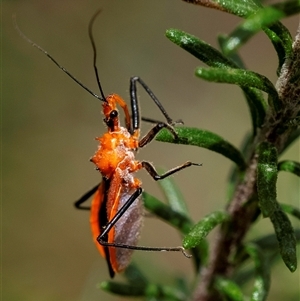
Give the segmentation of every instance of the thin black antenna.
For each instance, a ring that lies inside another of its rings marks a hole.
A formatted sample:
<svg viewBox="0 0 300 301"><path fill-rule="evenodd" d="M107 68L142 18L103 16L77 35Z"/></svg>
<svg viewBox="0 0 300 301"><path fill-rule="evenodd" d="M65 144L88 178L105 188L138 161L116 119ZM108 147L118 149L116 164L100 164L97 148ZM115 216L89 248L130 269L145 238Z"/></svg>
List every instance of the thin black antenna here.
<svg viewBox="0 0 300 301"><path fill-rule="evenodd" d="M98 70L96 65L97 55L96 47L92 31L94 22L97 17L101 12L103 10L99 9L93 16L90 21L89 23L88 30L90 40L92 45L93 51L93 65L97 81L97 82L100 92L101 95L104 100L106 99L101 85L99 75Z"/></svg>
<svg viewBox="0 0 300 301"><path fill-rule="evenodd" d="M102 101L106 101L105 98L106 97L101 97L103 93L101 93L101 96L97 95L83 84L76 78L65 68L61 65L45 50L42 47L35 43L26 36L20 29L17 24L16 17L15 13L14 15L13 13L12 20L13 18L13 23L15 28L18 32L22 38L32 45L32 46L36 48L46 55L55 65L65 73L78 84L93 96L98 99Z"/></svg>

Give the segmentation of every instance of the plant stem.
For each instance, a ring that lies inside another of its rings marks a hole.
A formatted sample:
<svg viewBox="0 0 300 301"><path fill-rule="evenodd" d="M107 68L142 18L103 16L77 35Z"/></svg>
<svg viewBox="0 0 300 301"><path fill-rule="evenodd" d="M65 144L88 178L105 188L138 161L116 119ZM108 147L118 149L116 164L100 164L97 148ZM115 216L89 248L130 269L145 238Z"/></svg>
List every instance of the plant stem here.
<svg viewBox="0 0 300 301"><path fill-rule="evenodd" d="M215 301L219 300L219 296L217 294L212 288L215 275L230 276L233 270L232 262L230 264L230 255L237 249L248 230L256 213L256 206L244 206L253 196L256 192L256 176L257 156L254 156L249 165L243 182L238 185L232 201L228 207L227 210L231 217L230 221L222 225L217 235L215 243L211 252L211 260L209 266L201 272L201 279L199 285L194 294L193 300L210 301Z"/></svg>
<svg viewBox="0 0 300 301"><path fill-rule="evenodd" d="M252 151L244 177L237 186L231 202L227 207L227 211L230 215L230 220L222 225L217 234L216 240L211 252L211 256L209 265L199 273L199 284L195 291L192 299L195 301L218 301L223 299L213 287L215 276L231 277L234 267L231 260L240 246L251 225L257 216L258 208L256 192L256 171L258 160L258 156L255 152L255 148L257 144L265 141L272 143L277 149L279 154L283 150L286 142L291 134L296 128L296 126L288 126L287 122L297 117L300 111L300 25L293 46L293 52L290 57L286 59L277 82L276 86L283 109L275 114L270 111L267 114L264 125L255 138Z"/></svg>

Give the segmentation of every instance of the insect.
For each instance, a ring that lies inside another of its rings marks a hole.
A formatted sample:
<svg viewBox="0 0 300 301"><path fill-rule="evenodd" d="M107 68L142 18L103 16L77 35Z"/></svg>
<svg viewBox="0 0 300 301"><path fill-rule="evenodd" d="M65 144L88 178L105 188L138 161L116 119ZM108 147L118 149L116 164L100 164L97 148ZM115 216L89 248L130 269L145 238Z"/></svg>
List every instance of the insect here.
<svg viewBox="0 0 300 301"><path fill-rule="evenodd" d="M98 149L91 159L102 176L102 181L81 197L75 204L76 209L90 210L90 222L93 238L101 255L106 259L111 277L122 271L129 265L133 250L162 251L181 251L185 256L190 257L185 252L183 247L153 247L137 246L142 226L143 212L142 194L143 190L141 181L134 176L135 172L144 168L155 181L163 179L183 169L193 165L201 165L189 161L168 171L162 175L158 174L152 164L146 161L135 161L135 152L152 141L159 132L165 128L172 134L174 138L178 139L174 126L182 121L173 121L155 95L140 77L131 77L130 84L131 115L125 102L118 94L111 94L105 97L100 81L96 62L97 54L92 32L94 21L102 10L98 10L90 20L88 31L94 54L93 65L100 93L100 96L94 93L80 82L43 49L25 36L14 22L15 26L23 38L41 51L64 72L87 91L102 102L102 111L104 115L104 122L107 127L107 132L102 136L95 139L99 141ZM137 84L141 85L159 109L167 121L161 122L146 118L141 118L137 95ZM156 123L154 127L144 136L140 140L140 120ZM121 127L120 123L118 107L123 110L125 117L125 127ZM82 204L93 196L91 206L83 206Z"/></svg>

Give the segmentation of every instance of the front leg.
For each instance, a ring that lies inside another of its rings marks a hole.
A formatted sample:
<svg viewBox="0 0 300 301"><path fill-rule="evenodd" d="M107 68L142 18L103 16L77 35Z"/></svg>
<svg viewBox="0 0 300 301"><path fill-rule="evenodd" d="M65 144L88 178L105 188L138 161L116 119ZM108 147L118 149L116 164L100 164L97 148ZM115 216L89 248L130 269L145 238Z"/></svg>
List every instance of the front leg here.
<svg viewBox="0 0 300 301"><path fill-rule="evenodd" d="M191 166L193 165L198 166L202 166L202 164L197 163L193 163L189 161L179 166L173 168L166 172L162 175L159 175L152 164L146 161L142 161L141 163L143 168L145 168L145 169L155 181L161 180L181 170Z"/></svg>
<svg viewBox="0 0 300 301"><path fill-rule="evenodd" d="M152 141L159 132L164 128L168 129L170 131L176 141L178 139L178 135L177 134L172 126L168 124L163 122L160 122L154 126L139 142L139 146L140 148L143 147Z"/></svg>

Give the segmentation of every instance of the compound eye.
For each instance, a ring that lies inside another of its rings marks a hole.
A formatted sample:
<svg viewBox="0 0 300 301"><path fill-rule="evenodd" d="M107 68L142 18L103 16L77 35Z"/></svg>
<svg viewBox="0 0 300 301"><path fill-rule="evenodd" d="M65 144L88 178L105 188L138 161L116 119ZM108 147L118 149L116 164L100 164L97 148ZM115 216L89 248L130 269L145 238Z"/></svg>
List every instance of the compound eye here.
<svg viewBox="0 0 300 301"><path fill-rule="evenodd" d="M110 113L110 118L112 119L117 117L118 115L118 111L116 110L112 110Z"/></svg>

